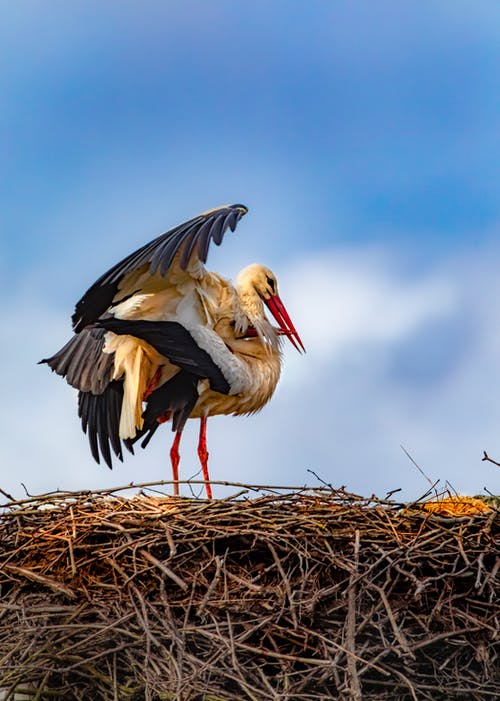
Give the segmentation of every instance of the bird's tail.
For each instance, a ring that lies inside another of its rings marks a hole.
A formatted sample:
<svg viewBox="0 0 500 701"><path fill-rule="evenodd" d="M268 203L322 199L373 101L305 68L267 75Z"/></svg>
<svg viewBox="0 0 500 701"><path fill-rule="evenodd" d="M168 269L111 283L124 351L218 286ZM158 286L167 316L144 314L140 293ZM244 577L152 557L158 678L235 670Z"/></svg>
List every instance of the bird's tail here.
<svg viewBox="0 0 500 701"><path fill-rule="evenodd" d="M148 344L139 339L129 335L122 335L108 334L105 349L107 353L114 352L114 370L113 379L117 380L123 377L123 398L119 429L119 434L122 439L133 439L143 426L142 411L142 401L148 387L157 370L164 362L160 355Z"/></svg>

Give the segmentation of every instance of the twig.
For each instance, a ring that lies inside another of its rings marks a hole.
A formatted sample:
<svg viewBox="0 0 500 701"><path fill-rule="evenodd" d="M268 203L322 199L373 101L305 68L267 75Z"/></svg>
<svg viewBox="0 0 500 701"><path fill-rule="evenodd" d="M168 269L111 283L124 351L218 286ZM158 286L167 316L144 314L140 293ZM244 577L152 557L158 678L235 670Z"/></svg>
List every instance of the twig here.
<svg viewBox="0 0 500 701"><path fill-rule="evenodd" d="M201 616L208 602L218 583L220 578L223 565L223 560L220 556L216 556L215 559L216 567L216 571L212 580L196 612L197 616Z"/></svg>
<svg viewBox="0 0 500 701"><path fill-rule="evenodd" d="M15 500L13 496L12 496L7 492L0 488L0 493L4 496L12 501L14 501Z"/></svg>
<svg viewBox="0 0 500 701"><path fill-rule="evenodd" d="M431 489L433 489L435 485L432 481L423 470L417 463L409 453L403 445L399 445L405 454L416 468L417 468L422 475L428 482L431 486Z"/></svg>
<svg viewBox="0 0 500 701"><path fill-rule="evenodd" d="M157 567L167 576L179 586L185 590L189 587L184 580L176 574L170 568L160 561L150 553L145 550L141 551L141 556L146 560Z"/></svg>
<svg viewBox="0 0 500 701"><path fill-rule="evenodd" d="M3 567L14 574L17 574L48 587L72 599L76 599L76 594L73 590L50 577L41 575L31 570L10 564L5 564Z"/></svg>
<svg viewBox="0 0 500 701"><path fill-rule="evenodd" d="M495 465L500 467L500 463L494 460L489 457L486 451L483 451L483 456L482 461L487 461Z"/></svg>
<svg viewBox="0 0 500 701"><path fill-rule="evenodd" d="M362 701L362 693L361 686L357 671L356 660L354 656L356 652L355 636L356 632L356 586L354 583L358 575L360 536L359 530L355 530L353 570L351 574L351 585L348 594L348 606L346 624L346 648L353 654L347 656L347 671L352 701Z"/></svg>

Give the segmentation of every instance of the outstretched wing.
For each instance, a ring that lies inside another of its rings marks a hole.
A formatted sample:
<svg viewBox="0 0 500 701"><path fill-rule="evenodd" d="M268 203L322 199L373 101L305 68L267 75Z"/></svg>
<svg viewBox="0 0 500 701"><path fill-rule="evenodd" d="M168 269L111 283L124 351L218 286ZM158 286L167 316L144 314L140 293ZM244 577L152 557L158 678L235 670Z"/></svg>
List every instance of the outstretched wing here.
<svg viewBox="0 0 500 701"><path fill-rule="evenodd" d="M185 272L192 257L196 256L201 263L205 264L211 240L218 246L222 241L223 237L228 228L234 231L239 220L249 210L243 205L237 204L220 207L210 210L166 232L128 256L102 275L87 291L76 305L72 318L74 330L78 333L88 325L95 322L111 305L118 290L126 288L126 276L143 268L151 276L157 273L165 277L175 257L179 254L178 260L181 269ZM131 290L131 296L141 290Z"/></svg>

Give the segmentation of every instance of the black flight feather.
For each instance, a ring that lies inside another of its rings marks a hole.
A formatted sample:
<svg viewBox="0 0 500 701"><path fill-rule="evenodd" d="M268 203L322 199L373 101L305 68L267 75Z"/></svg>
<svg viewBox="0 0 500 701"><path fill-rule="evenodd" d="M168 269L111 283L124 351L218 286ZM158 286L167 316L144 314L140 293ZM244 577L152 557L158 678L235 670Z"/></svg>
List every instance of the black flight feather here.
<svg viewBox="0 0 500 701"><path fill-rule="evenodd" d="M96 395L89 392L79 392L78 399L78 414L81 419L82 429L88 436L91 452L95 460L100 463L100 455L111 469L112 465L111 449L121 462L123 460L122 447L119 435L119 427L121 407L123 396L123 382L115 380L108 384L103 393ZM131 451L131 445L127 443L127 448Z"/></svg>

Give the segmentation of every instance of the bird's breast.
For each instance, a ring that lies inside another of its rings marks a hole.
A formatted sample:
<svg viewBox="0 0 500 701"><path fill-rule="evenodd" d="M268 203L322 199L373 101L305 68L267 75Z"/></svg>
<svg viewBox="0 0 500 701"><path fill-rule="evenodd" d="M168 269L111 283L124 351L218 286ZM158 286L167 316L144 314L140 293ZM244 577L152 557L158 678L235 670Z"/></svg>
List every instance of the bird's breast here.
<svg viewBox="0 0 500 701"><path fill-rule="evenodd" d="M281 359L278 353L263 360L252 358L241 360L242 364L246 365L247 375L251 380L247 383L244 391L233 395L225 395L214 392L208 388L203 391L203 387L199 388L201 392L200 397L191 415L192 418L199 418L205 416L223 414L231 414L235 415L250 414L257 412L271 399L279 380L281 368Z"/></svg>

